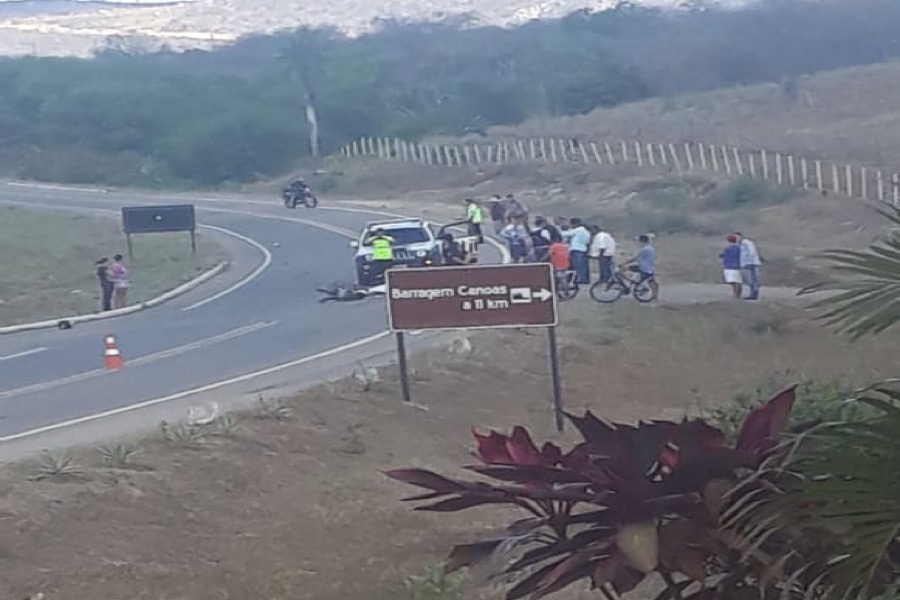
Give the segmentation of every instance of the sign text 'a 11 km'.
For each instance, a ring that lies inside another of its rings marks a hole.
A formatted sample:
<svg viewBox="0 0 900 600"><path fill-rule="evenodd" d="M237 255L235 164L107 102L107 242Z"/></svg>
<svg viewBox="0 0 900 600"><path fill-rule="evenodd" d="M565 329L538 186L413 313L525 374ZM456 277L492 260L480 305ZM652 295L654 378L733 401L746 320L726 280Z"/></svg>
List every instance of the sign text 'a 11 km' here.
<svg viewBox="0 0 900 600"><path fill-rule="evenodd" d="M467 267L439 268L390 269L386 274L387 301L390 327L394 331L437 329L524 327L552 327L557 325L556 297L552 267L548 264L535 263L520 265L490 265Z"/></svg>

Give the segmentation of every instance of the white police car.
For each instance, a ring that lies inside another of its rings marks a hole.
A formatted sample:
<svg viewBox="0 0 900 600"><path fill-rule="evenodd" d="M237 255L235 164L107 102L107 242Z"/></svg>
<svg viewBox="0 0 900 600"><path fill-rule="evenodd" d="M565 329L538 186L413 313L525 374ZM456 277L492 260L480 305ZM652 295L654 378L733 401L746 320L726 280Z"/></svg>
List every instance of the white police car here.
<svg viewBox="0 0 900 600"><path fill-rule="evenodd" d="M394 220L370 222L365 225L357 241L351 242L351 247L356 248L355 263L358 285L369 287L384 284L384 278L381 270L373 267L373 247L366 243L378 229L383 229L385 234L394 240L393 248L394 264L398 266L418 267L440 265L442 261L442 244L428 223L421 219L399 219Z"/></svg>

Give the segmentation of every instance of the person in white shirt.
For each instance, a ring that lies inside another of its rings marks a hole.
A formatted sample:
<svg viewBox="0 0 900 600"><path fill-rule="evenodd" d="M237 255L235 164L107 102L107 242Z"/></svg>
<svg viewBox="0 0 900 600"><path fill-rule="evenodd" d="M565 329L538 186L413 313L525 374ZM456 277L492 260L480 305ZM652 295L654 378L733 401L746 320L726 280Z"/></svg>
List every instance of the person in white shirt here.
<svg viewBox="0 0 900 600"><path fill-rule="evenodd" d="M604 227L600 226L590 245L589 256L598 260L599 268L599 275L601 283L607 283L612 280L613 262L616 252L616 244L615 240Z"/></svg>
<svg viewBox="0 0 900 600"><path fill-rule="evenodd" d="M735 232L740 244L740 263L745 281L749 287L750 291L749 296L745 299L752 300L758 300L760 291L760 276L759 272L762 261L760 257L755 243L740 232Z"/></svg>
<svg viewBox="0 0 900 600"><path fill-rule="evenodd" d="M590 269L588 259L588 253L591 240L591 233L583 223L581 219L576 217L570 220L570 227L568 230L561 232L564 239L567 240L569 247L571 267L576 273L577 283L586 285L590 283Z"/></svg>

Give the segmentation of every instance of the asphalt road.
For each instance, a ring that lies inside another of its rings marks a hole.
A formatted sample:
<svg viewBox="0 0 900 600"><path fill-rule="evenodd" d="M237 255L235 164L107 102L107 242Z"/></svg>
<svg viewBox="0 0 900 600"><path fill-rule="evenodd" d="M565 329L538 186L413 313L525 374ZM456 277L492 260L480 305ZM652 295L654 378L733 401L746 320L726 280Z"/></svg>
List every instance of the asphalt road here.
<svg viewBox="0 0 900 600"><path fill-rule="evenodd" d="M226 274L184 296L156 308L113 319L81 324L69 331L43 330L0 336L0 443L34 430L171 395L331 349L380 332L386 329L386 313L383 300L372 299L357 303L318 303L317 286L353 278L352 252L347 244L365 222L385 216L336 207L289 211L276 198L249 200L212 198L194 199L200 224L227 229L245 239L206 229L201 234L221 236L232 251L232 265ZM127 205L181 203L186 198L119 192L78 191L14 186L0 183L0 202L27 205L37 209L101 211L117 218L119 208ZM114 333L127 363L124 369L112 373L102 370L102 338ZM481 260L496 263L497 255L486 246ZM140 277L139 254L134 265L135 276ZM250 276L248 284L232 289Z"/></svg>

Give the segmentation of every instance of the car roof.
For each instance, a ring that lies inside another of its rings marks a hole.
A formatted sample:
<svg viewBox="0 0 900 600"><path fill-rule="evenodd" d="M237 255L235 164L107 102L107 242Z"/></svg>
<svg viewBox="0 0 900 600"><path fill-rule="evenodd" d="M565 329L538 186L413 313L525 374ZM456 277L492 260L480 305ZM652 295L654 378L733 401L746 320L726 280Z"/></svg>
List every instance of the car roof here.
<svg viewBox="0 0 900 600"><path fill-rule="evenodd" d="M370 222L366 224L366 229L371 229L382 228L386 230L404 228L426 228L427 226L424 220L420 219L397 219L399 220L394 220Z"/></svg>

